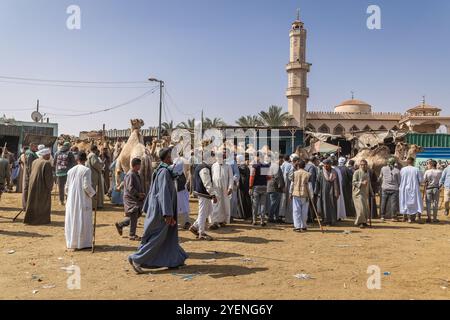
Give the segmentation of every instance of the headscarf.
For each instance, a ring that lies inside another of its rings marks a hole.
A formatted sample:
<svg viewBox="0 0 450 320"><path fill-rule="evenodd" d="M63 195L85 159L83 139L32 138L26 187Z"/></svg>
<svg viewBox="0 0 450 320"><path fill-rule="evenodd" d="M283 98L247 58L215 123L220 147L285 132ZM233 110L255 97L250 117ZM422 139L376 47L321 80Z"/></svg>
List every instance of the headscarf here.
<svg viewBox="0 0 450 320"><path fill-rule="evenodd" d="M44 148L40 150L37 153L38 156L41 157L48 155L52 154L51 153L50 149L48 148Z"/></svg>
<svg viewBox="0 0 450 320"><path fill-rule="evenodd" d="M297 155L299 154L294 153L292 154L291 154L290 158L291 162L295 160L297 160L301 158Z"/></svg>

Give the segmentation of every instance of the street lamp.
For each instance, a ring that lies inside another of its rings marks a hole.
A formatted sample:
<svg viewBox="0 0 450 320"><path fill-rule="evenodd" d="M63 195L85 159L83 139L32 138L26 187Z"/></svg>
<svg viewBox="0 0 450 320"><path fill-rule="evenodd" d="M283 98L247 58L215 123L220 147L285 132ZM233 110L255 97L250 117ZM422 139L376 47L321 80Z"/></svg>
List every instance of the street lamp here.
<svg viewBox="0 0 450 320"><path fill-rule="evenodd" d="M158 82L160 87L160 98L159 113L159 117L158 136L158 140L162 139L161 138L162 125L161 123L162 105L162 93L163 95L162 89L164 86L164 81L156 79L157 78L149 78L148 80L151 82Z"/></svg>

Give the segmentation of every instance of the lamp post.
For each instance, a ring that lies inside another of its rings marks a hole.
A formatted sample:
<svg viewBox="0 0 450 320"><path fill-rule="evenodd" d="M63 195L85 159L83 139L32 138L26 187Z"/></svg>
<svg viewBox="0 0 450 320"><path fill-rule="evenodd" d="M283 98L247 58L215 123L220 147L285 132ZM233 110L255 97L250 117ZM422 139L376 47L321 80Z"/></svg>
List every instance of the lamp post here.
<svg viewBox="0 0 450 320"><path fill-rule="evenodd" d="M161 138L161 134L162 128L161 129L162 123L161 124L162 106L162 93L163 95L162 89L164 86L164 81L156 79L157 78L149 78L148 80L151 82L158 82L160 87L160 96L159 113L159 117L158 136L158 140L162 139Z"/></svg>

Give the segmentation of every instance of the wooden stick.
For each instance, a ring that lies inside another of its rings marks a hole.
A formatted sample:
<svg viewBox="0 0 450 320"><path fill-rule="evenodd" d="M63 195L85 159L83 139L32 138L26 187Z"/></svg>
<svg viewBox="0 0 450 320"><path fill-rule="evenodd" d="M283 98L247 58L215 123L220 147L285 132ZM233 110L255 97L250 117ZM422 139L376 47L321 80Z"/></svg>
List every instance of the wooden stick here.
<svg viewBox="0 0 450 320"><path fill-rule="evenodd" d="M313 200L311 197L310 192L308 187L307 191L308 193L308 197L311 204L319 225L321 232L324 233L325 231L320 221L320 217L319 216Z"/></svg>
<svg viewBox="0 0 450 320"><path fill-rule="evenodd" d="M93 232L92 245L92 249L91 253L94 253L95 251L95 245L96 227L96 219L97 215L98 199L98 185L96 189L95 202L94 212L93 227Z"/></svg>
<svg viewBox="0 0 450 320"><path fill-rule="evenodd" d="M18 213L13 219L12 222L15 222L16 220L19 216L24 210L22 208Z"/></svg>

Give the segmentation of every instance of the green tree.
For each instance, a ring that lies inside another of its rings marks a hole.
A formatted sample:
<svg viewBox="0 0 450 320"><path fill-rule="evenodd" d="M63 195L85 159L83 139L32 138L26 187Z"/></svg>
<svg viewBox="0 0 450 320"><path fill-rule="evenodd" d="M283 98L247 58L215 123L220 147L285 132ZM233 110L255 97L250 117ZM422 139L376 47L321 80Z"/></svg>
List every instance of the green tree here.
<svg viewBox="0 0 450 320"><path fill-rule="evenodd" d="M175 129L173 120L169 122L163 122L161 125L163 133L164 131L167 135L171 135L172 131Z"/></svg>
<svg viewBox="0 0 450 320"><path fill-rule="evenodd" d="M243 116L239 118L236 122L236 123L238 126L247 127L253 127L265 125L259 116L252 115L254 116L249 115L247 116Z"/></svg>
<svg viewBox="0 0 450 320"><path fill-rule="evenodd" d="M288 112L283 112L283 111L282 107L281 107L274 105L270 106L268 111L262 111L259 113L259 117L261 118L263 122L266 126L275 127L284 126L288 124L293 118Z"/></svg>
<svg viewBox="0 0 450 320"><path fill-rule="evenodd" d="M182 122L176 126L178 127L176 128L185 129L189 129L194 130L195 126L195 118L191 119L188 119L187 122Z"/></svg>
<svg viewBox="0 0 450 320"><path fill-rule="evenodd" d="M205 118L203 124L203 128L206 129L221 127L228 125L220 118L215 118L211 119L209 118Z"/></svg>

